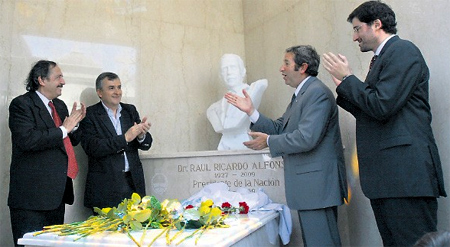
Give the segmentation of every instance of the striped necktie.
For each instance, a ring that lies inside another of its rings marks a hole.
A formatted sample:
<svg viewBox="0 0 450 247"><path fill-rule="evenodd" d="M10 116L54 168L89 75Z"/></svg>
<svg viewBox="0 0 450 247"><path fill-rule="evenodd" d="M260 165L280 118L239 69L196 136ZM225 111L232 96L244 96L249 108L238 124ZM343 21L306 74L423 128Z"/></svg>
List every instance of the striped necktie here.
<svg viewBox="0 0 450 247"><path fill-rule="evenodd" d="M73 147L70 141L70 139L67 135L67 137L63 139L63 141L68 157L68 169L67 176L73 179L75 179L77 175L78 171L78 166L75 155ZM62 122L58 114L52 101L48 103L52 111L52 115L54 123L55 123L56 127L62 126Z"/></svg>

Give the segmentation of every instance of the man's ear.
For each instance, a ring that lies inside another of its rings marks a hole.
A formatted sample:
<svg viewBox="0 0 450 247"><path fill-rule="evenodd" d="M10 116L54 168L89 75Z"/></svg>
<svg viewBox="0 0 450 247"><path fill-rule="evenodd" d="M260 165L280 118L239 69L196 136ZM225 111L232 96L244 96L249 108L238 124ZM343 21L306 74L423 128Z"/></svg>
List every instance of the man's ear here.
<svg viewBox="0 0 450 247"><path fill-rule="evenodd" d="M377 19L373 21L373 25L375 28L376 29L381 29L383 25L382 26L382 22L378 19Z"/></svg>
<svg viewBox="0 0 450 247"><path fill-rule="evenodd" d="M309 65L307 63L303 63L300 67L300 71L301 73L305 73Z"/></svg>
<svg viewBox="0 0 450 247"><path fill-rule="evenodd" d="M101 90L100 89L96 89L96 92L99 98L101 99L102 98L101 94Z"/></svg>
<svg viewBox="0 0 450 247"><path fill-rule="evenodd" d="M40 77L39 75L38 80L40 86L44 86L45 84L45 83L41 76Z"/></svg>

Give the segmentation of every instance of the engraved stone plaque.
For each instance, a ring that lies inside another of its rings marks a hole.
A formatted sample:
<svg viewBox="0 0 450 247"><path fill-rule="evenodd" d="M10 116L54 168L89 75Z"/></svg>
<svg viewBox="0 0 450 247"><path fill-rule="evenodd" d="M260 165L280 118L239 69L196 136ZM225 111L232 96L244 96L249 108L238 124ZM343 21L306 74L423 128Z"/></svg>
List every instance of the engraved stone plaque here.
<svg viewBox="0 0 450 247"><path fill-rule="evenodd" d="M244 150L238 151L212 151L181 153L170 155L145 155L141 156L146 180L146 185L147 195L154 195L160 200L168 198L183 200L198 192L205 186L212 183L222 182L228 185L231 191L235 191L239 188L246 188L252 192L262 189L269 197L273 202L286 204L284 185L284 164L281 157L271 158L267 150L260 151Z"/></svg>

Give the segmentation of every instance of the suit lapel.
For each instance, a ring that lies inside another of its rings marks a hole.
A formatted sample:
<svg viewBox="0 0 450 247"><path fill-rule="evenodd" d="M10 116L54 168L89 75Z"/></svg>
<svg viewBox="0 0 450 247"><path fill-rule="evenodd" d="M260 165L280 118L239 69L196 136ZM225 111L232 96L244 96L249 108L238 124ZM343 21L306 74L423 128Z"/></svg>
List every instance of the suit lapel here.
<svg viewBox="0 0 450 247"><path fill-rule="evenodd" d="M134 123L131 116L130 112L129 112L127 107L125 107L122 103L121 120L121 124L122 132L125 133Z"/></svg>
<svg viewBox="0 0 450 247"><path fill-rule="evenodd" d="M380 53L378 58L382 58L380 57L387 51L391 44L392 44L396 41L398 41L400 39L397 35L388 40L380 52Z"/></svg>
<svg viewBox="0 0 450 247"><path fill-rule="evenodd" d="M67 116L67 109L65 105L59 100L55 99L56 100L53 100L55 107L56 110L62 122L64 122L64 121Z"/></svg>
<svg viewBox="0 0 450 247"><path fill-rule="evenodd" d="M98 104L97 102L96 108L97 116L99 119L100 124L102 124L109 132L112 136L118 135L117 134L113 125L110 118L109 117L106 110L101 102L99 102Z"/></svg>
<svg viewBox="0 0 450 247"><path fill-rule="evenodd" d="M383 47L378 56L378 57L373 64L371 71L370 69L366 77L366 78L365 82L369 82L372 80L368 80L371 74L378 74L378 72L375 73L375 71L379 71L378 65L381 61L383 59L382 56L389 48L392 44L400 39L397 35L389 39Z"/></svg>
<svg viewBox="0 0 450 247"><path fill-rule="evenodd" d="M297 109L301 103L303 94L304 94L311 83L315 80L316 80L316 77L310 77L305 83L302 87L297 95L296 99L294 101L290 107L289 105L283 117L284 122L283 123L283 129L287 126L287 122L288 124L290 118L293 114L298 113L298 109Z"/></svg>
<svg viewBox="0 0 450 247"><path fill-rule="evenodd" d="M55 127L54 121L53 120L47 108L39 97L35 92L29 92L30 97L36 107L36 109L38 109L39 114L38 114L41 118L42 120L48 128L52 128Z"/></svg>

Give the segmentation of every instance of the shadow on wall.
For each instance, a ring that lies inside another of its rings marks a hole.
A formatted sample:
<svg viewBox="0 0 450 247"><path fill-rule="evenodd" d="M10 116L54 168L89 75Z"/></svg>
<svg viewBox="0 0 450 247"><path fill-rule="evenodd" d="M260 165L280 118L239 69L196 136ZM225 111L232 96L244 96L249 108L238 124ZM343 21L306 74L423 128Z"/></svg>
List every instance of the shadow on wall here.
<svg viewBox="0 0 450 247"><path fill-rule="evenodd" d="M99 102L99 99L96 92L95 88L85 88L81 93L80 98L80 102L83 102L86 106L87 107Z"/></svg>

